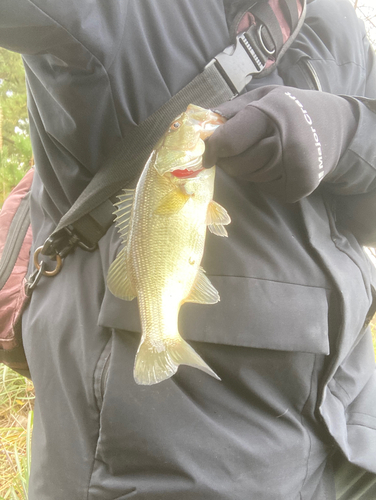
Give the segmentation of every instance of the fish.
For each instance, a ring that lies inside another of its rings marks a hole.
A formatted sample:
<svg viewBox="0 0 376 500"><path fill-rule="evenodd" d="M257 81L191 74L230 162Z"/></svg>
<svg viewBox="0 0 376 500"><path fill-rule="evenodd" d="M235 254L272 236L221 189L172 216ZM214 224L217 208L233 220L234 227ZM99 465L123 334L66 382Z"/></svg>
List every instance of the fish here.
<svg viewBox="0 0 376 500"><path fill-rule="evenodd" d="M107 285L111 293L118 298L129 301L137 297L142 330L140 343L136 354L133 372L135 382L140 385L154 385L173 376L182 364L197 368L219 380L218 376L189 344L181 336L178 329L179 310L184 303L215 304L220 300L219 294L206 275L200 264L203 256L207 228L214 234L223 237L228 235L224 226L231 222L230 216L224 208L213 200L215 166L203 169L202 156L205 150L205 141L225 120L218 114L190 103L184 112L174 119L166 132L157 143L143 169L135 189L124 189L117 204L115 223L120 234L122 248L108 270Z"/></svg>

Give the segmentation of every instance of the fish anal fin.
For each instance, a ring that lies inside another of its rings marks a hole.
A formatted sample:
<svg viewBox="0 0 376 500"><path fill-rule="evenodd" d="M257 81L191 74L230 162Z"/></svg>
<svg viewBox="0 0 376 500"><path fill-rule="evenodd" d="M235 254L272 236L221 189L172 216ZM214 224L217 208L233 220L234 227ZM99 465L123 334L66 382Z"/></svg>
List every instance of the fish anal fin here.
<svg viewBox="0 0 376 500"><path fill-rule="evenodd" d="M188 365L201 370L219 380L221 380L216 374L203 360L189 344L185 341L179 335L174 342L170 342L164 345L162 350L160 345L157 349L147 338L140 344L136 357L134 368L134 378L136 383L140 385L151 385L156 384L171 377L177 372L179 365L183 364Z"/></svg>
<svg viewBox="0 0 376 500"><path fill-rule="evenodd" d="M205 304L213 304L218 303L220 299L218 291L215 288L205 274L204 270L200 266L190 292L188 296L185 300L185 302L191 302Z"/></svg>
<svg viewBox="0 0 376 500"><path fill-rule="evenodd" d="M185 205L191 196L186 194L179 189L174 189L167 194L163 197L155 211L155 214L160 215L172 215L178 213Z"/></svg>
<svg viewBox="0 0 376 500"><path fill-rule="evenodd" d="M131 301L136 297L136 292L133 287L128 275L126 257L126 253L127 247L123 248L109 268L107 279L107 285L111 293L115 296L121 299Z"/></svg>
<svg viewBox="0 0 376 500"><path fill-rule="evenodd" d="M223 226L231 223L231 219L226 210L219 204L213 200L211 200L208 206L206 223L207 223L209 229L212 233L222 237L227 237L228 235L226 230Z"/></svg>

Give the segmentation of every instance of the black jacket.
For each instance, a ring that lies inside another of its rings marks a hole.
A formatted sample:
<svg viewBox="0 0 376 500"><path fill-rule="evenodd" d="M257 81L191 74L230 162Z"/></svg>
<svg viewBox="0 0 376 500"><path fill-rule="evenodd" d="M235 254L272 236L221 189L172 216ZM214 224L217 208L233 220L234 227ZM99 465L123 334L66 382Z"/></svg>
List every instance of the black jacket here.
<svg viewBox="0 0 376 500"><path fill-rule="evenodd" d="M286 53L277 70L267 77L252 82L248 88L269 84L283 84L357 97L360 120L357 132L337 168L343 172L343 182L336 184L323 183L314 193L294 204L283 204L260 191L255 185L240 183L218 171L215 198L232 216L228 240L220 241L209 233L202 265L221 296L221 302L213 306L186 304L181 312L181 328L184 338L210 347L227 346L229 359L237 346L278 354L280 360L289 354L328 356L316 397L321 423L351 461L376 473L376 382L374 378L374 359L370 334L366 327L372 311L375 271L360 245L376 244L375 203L376 155L375 129L376 63L363 29L347 1L314 0L308 4L306 22L292 47ZM27 77L31 130L37 173L33 187L32 218L35 248L42 243L93 176L103 160L133 126L150 115L196 75L211 58L230 43L222 2L127 1L50 3L39 1L11 0L0 5L0 45L23 54ZM42 400L53 401L58 386L66 402L66 417L75 430L65 434L65 446L76 450L71 463L64 462L67 477L72 476L72 485L62 485L57 466L51 476L62 496L81 487L75 473L85 456L85 471L90 471L93 452L98 456L109 439L115 455L106 464L109 477L121 477L116 460L116 428L121 425L120 413L112 414L105 434L97 431L97 421L122 397L118 381L117 391L107 390L112 380L123 380L123 374L115 363L116 351L112 350L112 370L106 379L109 357L108 328L140 332L136 301L128 303L115 299L105 287L106 273L119 248L119 239L113 227L101 241L99 251L90 255L78 249L65 263L64 270L57 278L39 285L24 319L24 341L36 390L42 396L37 404L32 498L49 499L39 475L56 449L63 449L62 441L51 436L51 420L60 418L55 408L46 409ZM107 484L98 460L94 467L99 483ZM93 498L105 498L102 489L92 489ZM213 498L199 489L196 498ZM295 375L304 377L304 363Z"/></svg>
<svg viewBox="0 0 376 500"><path fill-rule="evenodd" d="M351 144L336 169L343 172L338 183L324 183L314 193L294 204L284 205L262 193L256 185L240 183L218 172L215 199L227 209L232 218L228 241L218 242L215 236L208 235L203 265L215 287L220 291L221 303L207 308L187 303L180 313L185 337L189 340L257 348L332 354L331 364L326 375L326 385L322 389L320 411L326 424L346 455L354 462L376 472L374 457L376 442L372 420L376 414L375 398L361 395L376 389L373 385L374 362L369 332L364 333L374 310L375 270L362 249L361 244L375 245L375 204L376 144L373 139L375 127L376 69L375 56L348 2L331 3L315 1L309 4L305 23L293 46L287 51L275 73L266 78L253 81L249 88L270 83L280 83L301 88L316 89L342 95L355 96L367 105L359 104L359 126ZM100 314L100 324L132 331L140 331L136 303L116 302L110 292L106 291ZM342 315L338 328L339 340L331 342L328 330L328 312L339 307ZM350 44L347 37L349 33L356 33Z"/></svg>

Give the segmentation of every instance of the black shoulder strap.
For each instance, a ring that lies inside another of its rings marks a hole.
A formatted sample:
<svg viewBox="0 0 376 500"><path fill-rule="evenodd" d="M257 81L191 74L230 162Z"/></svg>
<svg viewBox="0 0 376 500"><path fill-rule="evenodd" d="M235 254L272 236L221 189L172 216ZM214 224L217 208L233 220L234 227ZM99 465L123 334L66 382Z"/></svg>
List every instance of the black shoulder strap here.
<svg viewBox="0 0 376 500"><path fill-rule="evenodd" d="M207 108L211 108L238 95L254 76L262 76L276 63L288 44L292 42L304 20L306 0L280 0L281 9L276 13L267 0L260 0L242 14L251 13L253 21L247 29L236 36L235 43L216 56L197 77L130 133L116 154L105 162L89 184L71 208L62 218L55 231L47 240L42 250L42 254L52 256L58 254L64 258L76 244L87 250L95 249L98 242L112 224L114 207L111 198L119 192L119 188L134 187L141 172L155 144L168 127L171 121L191 103ZM288 23L290 30L289 39L284 41L283 29L280 19L282 11L284 23Z"/></svg>

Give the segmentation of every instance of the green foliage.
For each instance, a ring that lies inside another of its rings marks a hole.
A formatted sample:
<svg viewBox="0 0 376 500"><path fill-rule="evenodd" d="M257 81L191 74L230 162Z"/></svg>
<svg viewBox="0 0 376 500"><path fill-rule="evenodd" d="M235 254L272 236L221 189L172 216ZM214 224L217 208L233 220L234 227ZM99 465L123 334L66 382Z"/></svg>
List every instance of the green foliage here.
<svg viewBox="0 0 376 500"><path fill-rule="evenodd" d="M0 48L0 206L11 189L17 184L24 174L29 169L32 158L32 152L29 137L29 126L26 102L26 93L24 69L20 55Z"/></svg>

